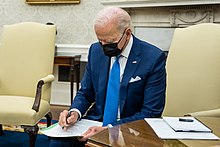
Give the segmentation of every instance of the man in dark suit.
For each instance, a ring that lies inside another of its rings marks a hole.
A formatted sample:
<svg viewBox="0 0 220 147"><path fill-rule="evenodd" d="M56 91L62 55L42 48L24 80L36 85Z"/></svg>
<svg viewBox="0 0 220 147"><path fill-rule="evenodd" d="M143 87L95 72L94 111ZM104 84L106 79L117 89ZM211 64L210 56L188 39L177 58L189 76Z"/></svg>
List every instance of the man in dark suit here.
<svg viewBox="0 0 220 147"><path fill-rule="evenodd" d="M160 117L164 108L165 102L166 79L165 60L165 55L160 49L146 42L140 40L133 35L131 29L131 18L127 12L120 8L108 7L99 12L95 20L94 29L99 42L92 44L89 50L88 61L84 76L81 82L81 87L77 93L71 106L69 111L65 110L60 114L59 123L62 126L70 125L76 123L81 117L98 121L103 121L103 117L108 108L105 108L107 91L109 74L117 56L120 68L120 85L117 107L117 118L113 120L101 127L94 126L89 129L80 140L79 144L83 145L88 138L106 128L109 123L112 126L133 121L151 117ZM73 140L69 141L66 139L52 139L51 146L74 146ZM67 119L68 113L71 114Z"/></svg>

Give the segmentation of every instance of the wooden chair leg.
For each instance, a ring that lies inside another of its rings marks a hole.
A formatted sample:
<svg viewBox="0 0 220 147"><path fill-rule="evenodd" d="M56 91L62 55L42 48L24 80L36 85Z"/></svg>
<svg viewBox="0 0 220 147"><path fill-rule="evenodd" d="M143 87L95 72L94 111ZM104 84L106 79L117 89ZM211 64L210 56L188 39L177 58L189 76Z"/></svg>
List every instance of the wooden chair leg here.
<svg viewBox="0 0 220 147"><path fill-rule="evenodd" d="M48 113L47 113L45 117L46 117L47 121L47 126L48 128L51 124L52 118L52 113L50 112Z"/></svg>
<svg viewBox="0 0 220 147"><path fill-rule="evenodd" d="M4 135L2 124L0 124L0 136Z"/></svg>
<svg viewBox="0 0 220 147"><path fill-rule="evenodd" d="M25 132L28 133L29 137L29 145L30 147L34 147L35 145L36 140L38 131L39 129L38 125L34 125L36 126L21 126L23 127Z"/></svg>

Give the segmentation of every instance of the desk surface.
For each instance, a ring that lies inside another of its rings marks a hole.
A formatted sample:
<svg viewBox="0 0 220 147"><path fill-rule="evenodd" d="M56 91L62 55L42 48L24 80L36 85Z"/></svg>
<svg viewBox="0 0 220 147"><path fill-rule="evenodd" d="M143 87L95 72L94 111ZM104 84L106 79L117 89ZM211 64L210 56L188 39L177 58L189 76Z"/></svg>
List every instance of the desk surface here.
<svg viewBox="0 0 220 147"><path fill-rule="evenodd" d="M191 147L195 147L200 146L198 147L215 146L220 146L220 140L216 141L210 140L162 140L159 138L157 136L148 124L143 120L133 122L129 123L118 126L116 126L110 129L107 129L93 136L88 142L88 146L116 146L137 147L144 147L148 146L153 147L157 147L165 146L163 147L178 146L185 147L189 146ZM213 133L219 137L220 137L220 118L208 117L199 117L198 119L200 120L213 130Z"/></svg>

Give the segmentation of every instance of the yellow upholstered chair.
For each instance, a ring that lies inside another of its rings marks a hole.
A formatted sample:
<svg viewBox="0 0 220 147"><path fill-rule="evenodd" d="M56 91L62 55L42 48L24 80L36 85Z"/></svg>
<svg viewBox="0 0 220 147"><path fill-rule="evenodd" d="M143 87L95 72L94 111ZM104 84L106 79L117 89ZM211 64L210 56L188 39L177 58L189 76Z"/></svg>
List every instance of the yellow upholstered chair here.
<svg viewBox="0 0 220 147"><path fill-rule="evenodd" d="M175 29L169 52L167 59L167 85L166 102L165 109L163 115L170 116L181 116L185 115L200 116L209 116L220 117L220 24L204 23L184 28L179 28Z"/></svg>
<svg viewBox="0 0 220 147"><path fill-rule="evenodd" d="M55 35L56 29L54 25L48 25L32 22L26 22L10 25L4 25L0 45L0 125L0 134L3 135L2 125L5 124L21 125L24 129L24 131L28 133L30 138L30 146L34 146L38 130L39 130L37 124L45 115L48 121L48 125L50 125L52 117L50 110L51 83L55 77L52 75L53 69L54 56L55 42Z"/></svg>

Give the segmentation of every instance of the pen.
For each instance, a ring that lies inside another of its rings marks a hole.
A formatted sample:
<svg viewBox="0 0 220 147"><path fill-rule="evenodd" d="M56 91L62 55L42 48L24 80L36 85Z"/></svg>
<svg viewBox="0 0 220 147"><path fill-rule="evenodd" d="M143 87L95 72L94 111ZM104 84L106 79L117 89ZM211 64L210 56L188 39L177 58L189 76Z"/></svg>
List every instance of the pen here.
<svg viewBox="0 0 220 147"><path fill-rule="evenodd" d="M191 130L176 130L176 132L199 132L201 131Z"/></svg>
<svg viewBox="0 0 220 147"><path fill-rule="evenodd" d="M66 118L66 124L68 124L67 120L71 115L71 111L68 111L68 114ZM62 126L62 129L65 129L63 128L67 126Z"/></svg>
<svg viewBox="0 0 220 147"><path fill-rule="evenodd" d="M179 121L184 122L193 122L195 120L191 119L183 118L179 118Z"/></svg>

